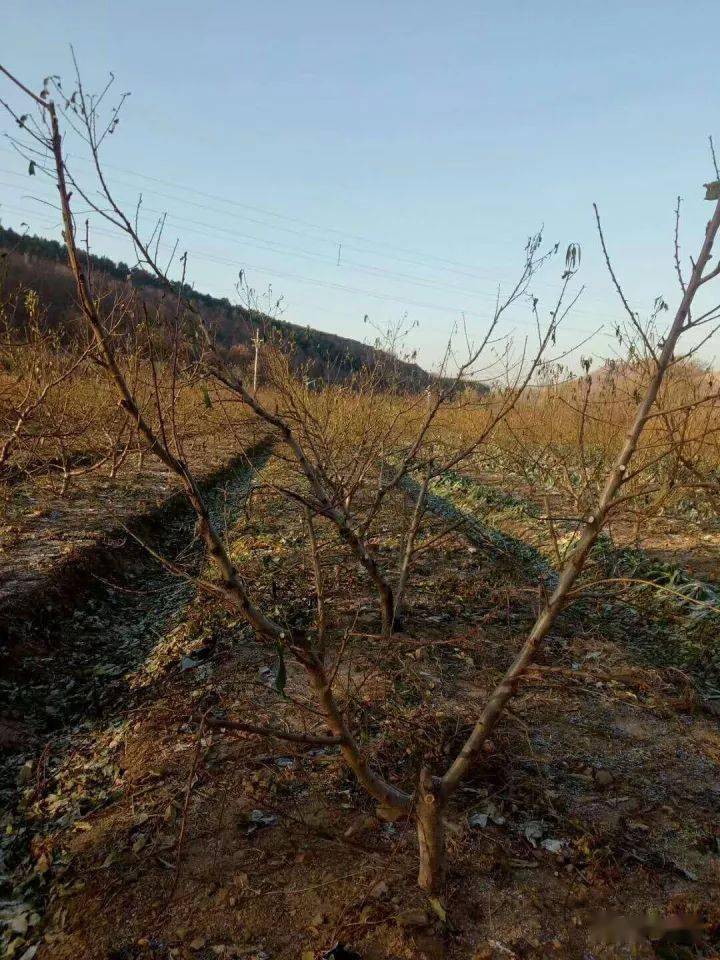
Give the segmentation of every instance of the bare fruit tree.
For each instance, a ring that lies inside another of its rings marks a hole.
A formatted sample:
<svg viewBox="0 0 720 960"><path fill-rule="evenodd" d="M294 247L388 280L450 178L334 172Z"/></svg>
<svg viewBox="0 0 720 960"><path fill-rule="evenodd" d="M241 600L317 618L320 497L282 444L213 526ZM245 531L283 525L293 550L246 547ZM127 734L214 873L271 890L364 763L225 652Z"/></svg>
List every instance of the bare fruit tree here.
<svg viewBox="0 0 720 960"><path fill-rule="evenodd" d="M0 373L3 379L0 399L3 415L0 437L0 472L14 471L21 473L33 470L34 458L40 448L64 451L73 437L86 433L89 424L75 421L72 426L62 414L59 397L73 380L81 376L88 360L88 348L74 342L60 343L55 332L47 327L39 298L36 291L19 289L0 299ZM25 318L22 323L17 316L20 300Z"/></svg>
<svg viewBox="0 0 720 960"><path fill-rule="evenodd" d="M545 602L515 660L490 695L461 749L441 774L424 766L402 787L377 773L376 759L353 727L333 686L337 671L328 668L328 647L337 640L327 628L322 571L315 528L318 519L328 523L373 584L379 602L382 634L390 643L410 577L412 557L421 530L429 482L463 463L483 445L516 406L552 344L558 326L577 298L568 291L577 265L575 247L570 248L558 295L545 327L538 326L537 346L517 357L501 347L504 384L479 402L481 428L456 449L447 450L442 441L442 422L468 375L475 372L486 350L496 347L500 320L515 305L526 302L537 317L537 301L530 296L530 281L558 249L542 253L540 238L529 240L520 277L507 296L499 299L480 344L470 345L448 380L439 380L426 398L390 391L390 401L381 409L380 396L386 385L372 376L348 389L340 412L335 391L317 393L295 382L280 358L270 402L219 354L201 310L187 293L183 277L175 283L158 263L158 242L141 238L137 217L125 215L109 187L99 157L100 145L117 124L117 107L102 125L97 110L102 98L88 98L80 81L67 97L56 78L48 78L37 95L1 67L2 73L35 105L32 119L7 107L30 138L31 160L52 177L58 190L69 264L75 279L79 309L94 342L94 348L145 448L178 477L197 516L197 528L218 576L200 581L200 586L243 615L260 642L284 650L303 668L328 734L287 731L240 720L217 720L218 725L302 742L338 744L343 759L365 791L379 803L416 823L420 861L418 883L431 894L441 892L445 869L444 817L448 805L475 765L489 737L562 610L577 594L578 582L590 552L632 474L632 461L666 375L676 361L680 337L707 320L707 311L695 317L691 311L699 290L720 273L707 267L720 222L720 200L716 205L678 307L659 349L652 351L652 373L639 400L626 438L562 568L557 586ZM172 340L171 366L187 351L216 389L247 406L275 437L289 468L289 480L275 485L275 492L297 502L304 511L317 591L317 616L314 627L288 626L257 600L210 514L197 481L165 423L159 391L153 414L128 378L79 251L71 199L78 195L131 239L140 260L175 297L182 320L173 329L189 337L189 346ZM415 477L412 510L392 567L385 563L375 539L383 505L400 494ZM60 126L63 117L88 145L101 195L100 202L70 172ZM338 443L339 418L356 403L352 454Z"/></svg>
<svg viewBox="0 0 720 960"><path fill-rule="evenodd" d="M340 464L333 450L316 448L318 424L312 411L313 391L301 390L286 368L273 378L273 405L262 402L256 390L255 366L250 384L217 348L214 333L184 285L187 260L181 257L182 275L179 281L170 280L169 270L178 248L175 244L168 265L160 264L159 251L165 218L158 219L147 237L142 236L139 224L140 205L132 214L126 213L113 193L101 162L101 147L117 125L125 95L102 123L99 111L109 87L97 97L87 96L78 71L73 92L66 97L57 77L47 77L41 101L49 104L52 90L58 105L53 104L56 121L59 113L86 146L95 176L94 190L87 187L69 168L61 149L54 161L54 172L45 166L52 136L45 142L44 153L27 154L37 171L57 176L57 164L62 162L65 190L82 198L89 208L130 238L139 266L150 272L183 307L196 340L197 361L210 378L243 403L277 436L292 458L302 484L285 491L314 514L328 518L366 572L377 594L383 636L390 636L402 607L415 540L424 508L425 494L421 483L417 504L417 523L409 525L399 570L387 571L374 546L373 526L387 497L399 489L411 474L423 476L429 482L467 459L490 439L519 401L556 338L558 329L583 291L570 292L579 260L577 244L569 245L558 296L544 323L538 313L538 300L529 292L534 278L559 253L557 244L544 249L540 233L529 237L520 274L504 295L499 295L484 334L477 344L463 336L461 352L449 343L435 387L426 396L399 397L388 420L367 431L351 462ZM444 455L436 440L444 413L468 379L481 375L495 384L491 396L480 402L479 428L460 448ZM362 415L369 424L379 412L378 400L393 386L393 356L352 387L362 395ZM501 320L517 306L526 306L537 329L537 344L522 343L516 350L500 329ZM29 118L14 116L29 133ZM373 496L361 498L357 493L373 488Z"/></svg>

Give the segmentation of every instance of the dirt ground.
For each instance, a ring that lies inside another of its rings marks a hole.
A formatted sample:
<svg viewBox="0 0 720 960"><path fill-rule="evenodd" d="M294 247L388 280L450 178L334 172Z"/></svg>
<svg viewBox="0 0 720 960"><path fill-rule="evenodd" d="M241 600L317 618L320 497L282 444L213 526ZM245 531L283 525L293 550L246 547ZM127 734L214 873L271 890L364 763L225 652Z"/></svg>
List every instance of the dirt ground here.
<svg viewBox="0 0 720 960"><path fill-rule="evenodd" d="M135 451L122 465L116 477L111 478L106 467L74 479L63 494L60 482L51 471L21 473L4 483L0 528L0 651L33 632L38 633L43 610L54 613L73 606L73 597L84 593L82 582L95 562L102 564L112 550L113 542L121 546L127 537L123 529L162 511L169 498L178 496L178 484L163 466L152 458L145 457L140 467ZM200 481L205 482L222 472L232 460L242 456L243 445L231 432L218 430L214 423L206 424L198 414L198 424L186 441L186 454ZM243 423L238 426L244 443L249 447L260 439L261 433ZM70 594L70 603L66 603L65 593Z"/></svg>
<svg viewBox="0 0 720 960"><path fill-rule="evenodd" d="M682 671L640 663L622 641L623 621L565 612L538 665L524 682L483 761L456 798L448 816L449 874L442 899L430 902L416 886L415 829L375 808L341 763L336 747L301 745L207 727L201 718L221 715L323 732L308 704L305 677L289 659L283 696L276 690L277 653L258 645L244 625L210 600L192 594L149 640L139 631L144 655L117 659L112 696L42 737L42 749L18 752L12 774L18 789L1 822L5 880L0 915L6 922L7 956L37 960L188 958L451 958L710 958L720 956L720 730L717 719L700 710L694 684ZM456 534L419 555L404 631L385 642L378 637L375 604L361 573L341 558L334 541L325 548L335 630L353 625L338 682L340 700L383 775L411 790L422 762L440 772L464 738L488 692L510 660L540 601L537 583L522 568ZM259 499L250 524L242 522L232 534L233 549L261 599L283 597L288 610L305 611L314 602L300 514L291 507ZM119 584L87 614L103 620L106 602L123 602ZM380 550L394 546L390 519ZM83 615L74 619L76 634L85 630ZM46 656L63 657L62 644Z"/></svg>
<svg viewBox="0 0 720 960"><path fill-rule="evenodd" d="M720 580L720 522L713 510L693 516L680 515L674 510L658 512L648 521L638 525L627 515L613 518L609 526L609 534L617 547L639 547L650 557L683 567L690 575L713 582ZM476 467L468 469L468 475L485 487L501 491L505 494L516 498L519 509L514 532L522 539L534 539L528 528L528 513L533 518L544 517L548 506L554 515L561 517L575 515L577 511L566 495L541 491L511 472L495 473ZM548 539L547 525L542 524L544 538ZM564 523L558 522L556 527L562 531Z"/></svg>

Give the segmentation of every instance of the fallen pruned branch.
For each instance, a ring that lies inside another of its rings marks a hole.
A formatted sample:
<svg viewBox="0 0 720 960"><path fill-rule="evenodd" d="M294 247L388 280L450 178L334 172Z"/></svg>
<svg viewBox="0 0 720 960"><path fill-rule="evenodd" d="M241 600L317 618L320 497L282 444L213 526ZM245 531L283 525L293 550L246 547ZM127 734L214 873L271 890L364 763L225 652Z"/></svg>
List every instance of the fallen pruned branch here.
<svg viewBox="0 0 720 960"><path fill-rule="evenodd" d="M246 722L216 717L208 717L205 722L208 727L219 730L238 731L285 740L291 742L321 746L338 745L343 742L341 737L309 734L284 730L274 726L262 726Z"/></svg>

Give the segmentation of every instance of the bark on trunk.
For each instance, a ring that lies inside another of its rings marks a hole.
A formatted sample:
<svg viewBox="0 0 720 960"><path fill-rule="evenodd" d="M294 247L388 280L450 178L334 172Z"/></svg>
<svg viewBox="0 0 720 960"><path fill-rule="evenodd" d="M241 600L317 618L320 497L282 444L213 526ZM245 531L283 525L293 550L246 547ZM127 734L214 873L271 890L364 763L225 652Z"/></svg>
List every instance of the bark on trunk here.
<svg viewBox="0 0 720 960"><path fill-rule="evenodd" d="M443 804L440 796L433 783L433 779L428 770L423 768L420 776L419 795L416 806L416 815L419 855L418 885L427 893L434 895L440 893L444 881L446 856L444 825L443 820Z"/></svg>
<svg viewBox="0 0 720 960"><path fill-rule="evenodd" d="M381 632L383 637L387 638L391 636L394 628L395 614L395 602L392 589L384 582L376 582L378 590L380 602L381 622Z"/></svg>
<svg viewBox="0 0 720 960"><path fill-rule="evenodd" d="M414 551L415 543L423 516L430 476L426 474L420 489L406 537L404 550L394 595L393 608L393 629L402 629L404 596Z"/></svg>

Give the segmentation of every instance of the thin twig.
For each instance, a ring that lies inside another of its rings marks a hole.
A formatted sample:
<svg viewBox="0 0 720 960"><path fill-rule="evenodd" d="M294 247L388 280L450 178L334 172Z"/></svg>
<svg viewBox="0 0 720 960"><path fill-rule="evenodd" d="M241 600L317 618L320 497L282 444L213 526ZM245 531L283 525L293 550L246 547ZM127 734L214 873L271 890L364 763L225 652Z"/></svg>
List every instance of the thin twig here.
<svg viewBox="0 0 720 960"><path fill-rule="evenodd" d="M182 862L182 853L186 830L187 818L192 788L201 748L203 735L207 716L207 712L201 719L196 738L195 746L186 788L177 849L174 878L170 893L170 900L174 895L180 879Z"/></svg>

